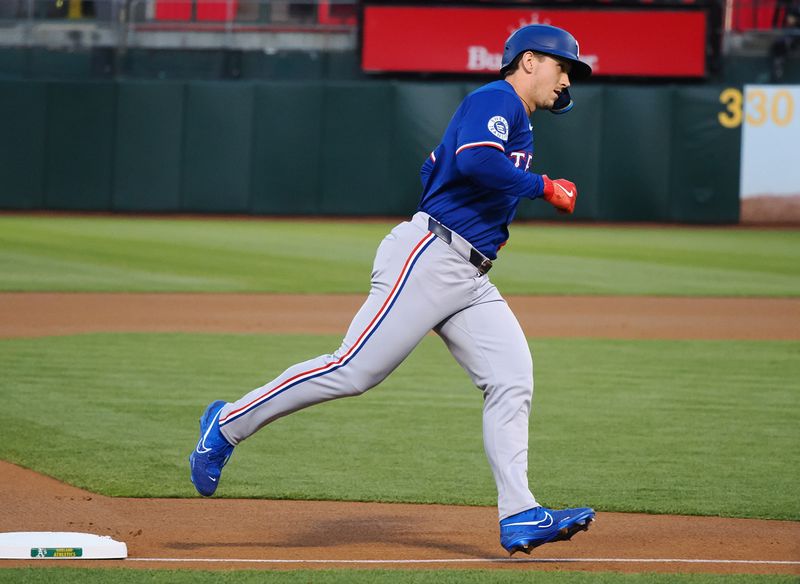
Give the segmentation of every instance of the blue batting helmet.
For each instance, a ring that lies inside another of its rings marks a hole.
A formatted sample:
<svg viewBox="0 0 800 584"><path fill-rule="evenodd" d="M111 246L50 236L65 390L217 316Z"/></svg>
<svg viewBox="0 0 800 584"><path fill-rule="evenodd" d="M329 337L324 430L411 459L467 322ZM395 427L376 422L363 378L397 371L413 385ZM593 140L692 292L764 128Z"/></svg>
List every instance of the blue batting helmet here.
<svg viewBox="0 0 800 584"><path fill-rule="evenodd" d="M570 78L578 80L588 78L592 72L591 67L579 59L579 48L576 39L568 32L560 28L548 25L538 24L533 24L522 27L511 34L505 43L501 67L502 74L517 56L526 51L532 51L564 59L572 64Z"/></svg>

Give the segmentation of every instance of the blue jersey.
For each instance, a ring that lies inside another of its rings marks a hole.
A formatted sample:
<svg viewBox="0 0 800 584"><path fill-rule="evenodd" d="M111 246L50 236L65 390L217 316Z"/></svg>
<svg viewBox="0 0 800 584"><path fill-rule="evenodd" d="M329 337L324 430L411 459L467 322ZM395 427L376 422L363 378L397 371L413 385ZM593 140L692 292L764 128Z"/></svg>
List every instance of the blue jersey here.
<svg viewBox="0 0 800 584"><path fill-rule="evenodd" d="M513 219L521 198L534 198L542 195L543 181L540 175L528 172L533 156L533 134L524 104L508 82L501 80L486 84L466 97L453 116L439 144L424 163L421 172L423 191L418 209L427 213L447 227L457 232L490 259L496 259L498 249L508 240L508 226Z"/></svg>

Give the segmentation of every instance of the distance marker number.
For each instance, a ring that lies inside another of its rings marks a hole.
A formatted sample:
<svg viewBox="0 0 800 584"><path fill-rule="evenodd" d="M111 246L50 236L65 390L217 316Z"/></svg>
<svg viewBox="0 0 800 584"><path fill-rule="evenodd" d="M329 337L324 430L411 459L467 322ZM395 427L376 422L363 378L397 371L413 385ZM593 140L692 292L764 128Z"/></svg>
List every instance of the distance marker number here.
<svg viewBox="0 0 800 584"><path fill-rule="evenodd" d="M770 121L779 127L786 127L792 122L794 111L794 102L792 94L784 89L776 91L770 97L765 90L757 89L748 92L746 114L743 107L744 98L742 92L735 88L727 88L720 93L719 102L727 106L724 112L718 112L718 121L724 128L736 128L742 124L743 117L748 125L757 127L765 124Z"/></svg>

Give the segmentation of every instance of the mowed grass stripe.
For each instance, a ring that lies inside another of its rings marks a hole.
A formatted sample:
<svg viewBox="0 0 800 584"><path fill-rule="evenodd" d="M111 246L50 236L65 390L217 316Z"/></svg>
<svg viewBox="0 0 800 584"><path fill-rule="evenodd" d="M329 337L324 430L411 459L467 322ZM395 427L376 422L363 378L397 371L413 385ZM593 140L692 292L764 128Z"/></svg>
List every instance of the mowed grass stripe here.
<svg viewBox="0 0 800 584"><path fill-rule="evenodd" d="M378 244L395 223L391 222L239 220L231 219L150 219L127 217L76 217L0 216L0 291L137 291L362 293L368 291L370 267ZM755 296L800 296L800 230L596 226L565 224L513 224L511 238L490 276L505 294L605 294Z"/></svg>
<svg viewBox="0 0 800 584"><path fill-rule="evenodd" d="M796 487L800 478L800 429L800 342L538 340L532 342L536 373L531 432L530 478L536 497L552 506L584 504L603 510L800 519ZM196 440L198 416L212 399L232 400L271 379L289 365L337 348L339 337L170 334L95 334L66 337L0 340L0 367L3 371L0 456L92 491L119 496L162 497L196 496L187 478L187 457ZM277 421L238 447L218 492L220 496L494 505L495 489L484 454L481 435L481 396L438 339L429 337L395 373L366 396L323 404Z"/></svg>

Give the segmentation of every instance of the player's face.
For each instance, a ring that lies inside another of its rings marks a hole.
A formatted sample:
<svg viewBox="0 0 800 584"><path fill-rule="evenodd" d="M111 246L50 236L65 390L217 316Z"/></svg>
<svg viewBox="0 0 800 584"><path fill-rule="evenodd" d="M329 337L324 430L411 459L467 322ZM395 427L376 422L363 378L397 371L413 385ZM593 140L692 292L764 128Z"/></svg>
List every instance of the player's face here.
<svg viewBox="0 0 800 584"><path fill-rule="evenodd" d="M538 109L551 109L558 97L559 93L570 86L569 77L571 66L569 62L548 56L544 56L537 60L530 80L531 82L532 100Z"/></svg>

